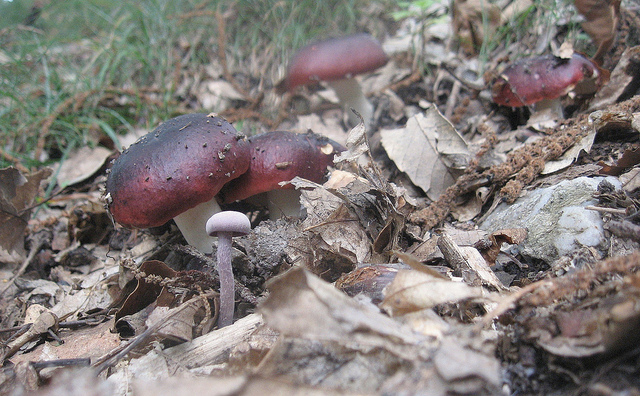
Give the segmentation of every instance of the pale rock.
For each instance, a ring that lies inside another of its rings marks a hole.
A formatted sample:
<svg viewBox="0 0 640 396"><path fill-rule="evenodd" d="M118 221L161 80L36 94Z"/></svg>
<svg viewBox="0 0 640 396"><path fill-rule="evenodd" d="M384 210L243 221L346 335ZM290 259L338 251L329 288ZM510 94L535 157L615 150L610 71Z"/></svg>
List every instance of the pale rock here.
<svg viewBox="0 0 640 396"><path fill-rule="evenodd" d="M594 205L598 202L593 196L604 177L593 178L581 177L571 180L565 180L553 186L532 191L512 204L503 203L484 221L480 225L481 229L491 232L501 229L523 227L528 230L528 237L519 247L520 253L526 256L541 259L550 264L564 255L569 255L583 246L593 247L597 249L606 250L602 218L599 212L585 209L586 206ZM621 185L614 177L607 178L617 189Z"/></svg>

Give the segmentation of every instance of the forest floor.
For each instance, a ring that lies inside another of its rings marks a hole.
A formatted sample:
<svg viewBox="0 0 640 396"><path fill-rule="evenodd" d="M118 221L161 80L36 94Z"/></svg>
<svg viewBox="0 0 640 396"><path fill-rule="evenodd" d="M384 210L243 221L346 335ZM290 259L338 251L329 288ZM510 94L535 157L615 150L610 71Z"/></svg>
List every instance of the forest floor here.
<svg viewBox="0 0 640 396"><path fill-rule="evenodd" d="M2 158L9 166L0 170L0 332L4 348L0 387L1 395L250 394L555 394L640 395L640 158L638 149L640 128L640 20L636 3L577 1L554 11L521 0L499 6L471 0L405 9L393 19L380 17L380 8L369 6L353 31L369 31L381 42L389 60L379 69L357 77L374 108L370 123L355 119L326 84L313 84L287 92L277 89L285 69L266 48L238 61L224 29L239 14L198 8L192 11L217 20L216 60L190 68L196 46L179 39L168 51L171 55L170 91L158 80L145 89L124 85L82 90L59 102L47 115L29 125L37 132L23 140L17 131L3 146ZM173 222L147 229L128 229L114 222L108 211L105 189L109 169L125 148L171 116L189 113L217 113L248 137L275 130L319 133L345 146L322 184L294 178L304 216L270 219L268 207L244 200L222 206L249 215L253 231L233 240L236 312L233 325L217 328L219 285L216 254L205 254L188 245ZM519 59L548 55L543 71L526 66L523 76L562 69L574 60L578 49L588 54L577 69L593 83L587 88L572 86L559 94L560 113L531 104L517 108L495 104L500 80L510 86L520 77L505 77L505 66ZM116 118L130 110L143 122L113 129L91 117L78 118L88 132L67 151L68 141L56 134L75 113L86 113L88 106ZM80 40L63 46L79 63L97 59L96 49ZM164 106L177 103L162 121L139 110L146 106ZM43 87L37 97L49 95ZM5 40L13 33L0 31Z"/></svg>

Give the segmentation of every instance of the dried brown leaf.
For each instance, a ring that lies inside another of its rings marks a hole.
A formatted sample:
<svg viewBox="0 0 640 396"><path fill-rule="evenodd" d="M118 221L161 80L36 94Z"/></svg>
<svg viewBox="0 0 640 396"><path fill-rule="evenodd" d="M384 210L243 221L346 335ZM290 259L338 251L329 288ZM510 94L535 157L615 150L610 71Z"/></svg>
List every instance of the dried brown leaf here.
<svg viewBox="0 0 640 396"><path fill-rule="evenodd" d="M39 191L41 182L52 174L48 167L28 175L24 175L14 167L0 169L0 262L16 263L22 260L24 255L24 231L31 213L31 208Z"/></svg>
<svg viewBox="0 0 640 396"><path fill-rule="evenodd" d="M394 316L401 315L425 309L433 308L434 306L445 303L453 303L477 298L481 297L482 293L481 289L476 287L471 287L464 283L447 280L420 272L412 270L400 270L393 281L385 291L385 297L380 307Z"/></svg>
<svg viewBox="0 0 640 396"><path fill-rule="evenodd" d="M112 153L112 151L100 146L92 148L85 146L71 154L61 165L57 175L57 181L59 186L64 187L84 181L97 172L101 168Z"/></svg>
<svg viewBox="0 0 640 396"><path fill-rule="evenodd" d="M598 62L600 62L605 53L611 48L614 40L620 12L620 0L575 0L576 9L584 16L586 20L582 25L583 28L595 43L598 48L597 52L593 58Z"/></svg>
<svg viewBox="0 0 640 396"><path fill-rule="evenodd" d="M430 106L424 115L418 114L408 120L405 128L393 130L382 130L380 134L382 144L388 155L400 170L406 173L414 184L419 187L433 200L437 200L444 191L455 182L457 176L466 166L470 157L467 144L447 119L442 116L435 106Z"/></svg>

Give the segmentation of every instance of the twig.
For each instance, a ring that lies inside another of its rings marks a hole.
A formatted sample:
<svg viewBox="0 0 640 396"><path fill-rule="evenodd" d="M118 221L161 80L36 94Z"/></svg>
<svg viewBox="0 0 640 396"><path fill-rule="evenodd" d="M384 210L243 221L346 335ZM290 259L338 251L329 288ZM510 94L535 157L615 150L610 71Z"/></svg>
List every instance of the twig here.
<svg viewBox="0 0 640 396"><path fill-rule="evenodd" d="M112 351L99 359L92 365L96 370L98 374L114 365L123 358L130 352L138 346L142 344L145 340L164 326L170 323L170 319L187 308L202 300L206 301L210 297L214 296L213 291L194 298L184 303L179 307L174 310L168 312L162 319L158 321L148 328L144 332L128 343L116 348Z"/></svg>
<svg viewBox="0 0 640 396"><path fill-rule="evenodd" d="M5 151L1 148L0 149L0 156L6 160L12 163L20 172L25 174L29 173L29 169L25 167L20 163L20 159L17 158L11 155Z"/></svg>
<svg viewBox="0 0 640 396"><path fill-rule="evenodd" d="M596 211L604 213L609 213L622 215L626 215L627 213L625 209L612 208L602 207L592 206L590 205L585 207L585 209L590 210Z"/></svg>
<svg viewBox="0 0 640 396"><path fill-rule="evenodd" d="M19 277L25 272L30 263L34 258L37 253L44 244L45 242L45 238L41 236L36 236L33 240L37 242L32 245L31 249L27 257L24 261L21 266L11 279L8 281L0 291L0 296L2 296L15 281Z"/></svg>
<svg viewBox="0 0 640 396"><path fill-rule="evenodd" d="M342 219L338 220L332 220L326 221L313 225L310 226L302 230L302 232L306 232L316 228L331 224L347 222L356 222L359 220L357 219Z"/></svg>
<svg viewBox="0 0 640 396"><path fill-rule="evenodd" d="M37 370L46 368L55 367L67 367L71 366L86 367L90 366L91 362L91 358L73 358L69 359L60 359L44 361L30 363L33 368Z"/></svg>

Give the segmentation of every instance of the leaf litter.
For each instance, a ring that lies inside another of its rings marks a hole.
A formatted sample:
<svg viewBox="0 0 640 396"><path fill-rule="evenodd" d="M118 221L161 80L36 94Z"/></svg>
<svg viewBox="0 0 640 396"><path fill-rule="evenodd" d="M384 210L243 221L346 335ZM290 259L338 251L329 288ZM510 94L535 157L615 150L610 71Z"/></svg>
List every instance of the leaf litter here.
<svg viewBox="0 0 640 396"><path fill-rule="evenodd" d="M234 241L237 318L232 326L216 329L218 281L213 258L188 247L171 224L151 230L128 230L112 224L100 200L106 150L95 156L79 152L68 161L75 172L59 179L60 190L31 218L50 170L1 169L3 226L0 234L6 283L1 297L4 369L0 381L1 394L87 394L163 394L187 392L309 394L473 394L638 391L637 381L619 375L639 372L637 363L639 233L637 183L638 101L634 91L635 47L619 55L609 42L621 39L610 33L634 21L617 2L595 5L584 1L575 6L585 17L585 27L604 62L621 65L588 108L582 98L565 97L565 108L574 112L551 131L528 126L514 110L492 106L472 82L482 77L473 64L443 56L435 76L421 76L402 50L379 74L364 78L377 107L372 131L360 124L348 131L343 126L344 116L326 92L309 90L295 100L308 101L309 114L297 116L294 111L282 127L321 129L347 145L325 184L296 179L290 183L301 192L304 219L265 220L264 208L233 203L252 217L253 232ZM618 176L622 184L599 184L587 209L601 216L606 241L595 247L577 244L553 259L541 259L522 253L533 237L529 229L512 224L485 232L476 225L539 188L598 173ZM248 117L267 128L273 127L248 106L261 105L229 72L208 71L214 78L180 88L234 120ZM530 9L530 3L518 2L509 9L490 6L490 25L479 23L478 2L454 2L454 32L466 56L472 56L483 43L495 36L513 11ZM504 56L556 40L551 32L537 43L524 41L496 49ZM416 44L434 42L433 53L446 38L430 27Z"/></svg>

